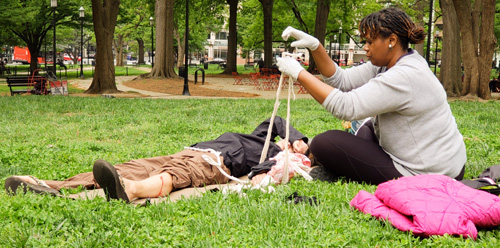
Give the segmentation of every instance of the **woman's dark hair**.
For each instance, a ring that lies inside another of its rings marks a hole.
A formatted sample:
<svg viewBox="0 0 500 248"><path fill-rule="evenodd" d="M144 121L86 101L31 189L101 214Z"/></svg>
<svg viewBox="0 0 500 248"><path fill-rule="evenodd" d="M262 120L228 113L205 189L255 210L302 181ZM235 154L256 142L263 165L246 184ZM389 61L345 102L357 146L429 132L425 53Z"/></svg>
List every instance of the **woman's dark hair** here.
<svg viewBox="0 0 500 248"><path fill-rule="evenodd" d="M421 27L417 27L408 15L400 9L396 8L387 8L371 14L362 19L359 25L359 31L362 37L369 37L372 39L376 39L379 35L385 38L389 37L393 33L397 35L404 50L408 49L408 44L418 44L423 42L425 38L425 30Z"/></svg>

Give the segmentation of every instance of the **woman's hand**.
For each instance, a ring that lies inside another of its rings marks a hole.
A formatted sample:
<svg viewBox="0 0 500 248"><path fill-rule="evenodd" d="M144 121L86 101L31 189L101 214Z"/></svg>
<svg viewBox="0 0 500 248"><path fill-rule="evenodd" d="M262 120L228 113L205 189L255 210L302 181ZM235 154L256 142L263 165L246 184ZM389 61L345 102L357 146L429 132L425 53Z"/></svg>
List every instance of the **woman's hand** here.
<svg viewBox="0 0 500 248"><path fill-rule="evenodd" d="M305 140L299 139L295 141L294 142L292 148L293 152L303 154L307 153L306 152L309 148L308 144L307 144L303 141Z"/></svg>
<svg viewBox="0 0 500 248"><path fill-rule="evenodd" d="M284 30L282 34L282 37L285 41L291 36L298 40L291 43L291 47L307 48L311 50L311 51L315 51L318 47L320 43L318 39L302 31L301 31L289 26Z"/></svg>
<svg viewBox="0 0 500 248"><path fill-rule="evenodd" d="M297 60L290 57L285 57L283 58L278 58L277 61L277 65L282 73L286 74L293 78L293 80L297 80L299 73L303 70L305 70L300 64Z"/></svg>
<svg viewBox="0 0 500 248"><path fill-rule="evenodd" d="M276 141L276 145L278 145L283 152L286 148L287 149L291 152L292 150L291 146L289 142L285 142L287 141L284 139L281 140L277 142Z"/></svg>
<svg viewBox="0 0 500 248"><path fill-rule="evenodd" d="M252 177L251 181L252 185L256 185L260 184L260 182L268 175L265 173L261 173L263 174L259 174L253 177Z"/></svg>

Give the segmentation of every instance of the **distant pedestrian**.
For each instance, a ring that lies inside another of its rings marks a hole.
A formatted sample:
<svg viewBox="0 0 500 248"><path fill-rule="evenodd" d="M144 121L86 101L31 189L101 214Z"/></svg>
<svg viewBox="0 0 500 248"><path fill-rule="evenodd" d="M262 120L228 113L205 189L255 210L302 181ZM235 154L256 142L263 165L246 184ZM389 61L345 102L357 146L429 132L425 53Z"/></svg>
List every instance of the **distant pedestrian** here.
<svg viewBox="0 0 500 248"><path fill-rule="evenodd" d="M497 79L493 78L489 83L489 88L491 92L500 92L500 74Z"/></svg>
<svg viewBox="0 0 500 248"><path fill-rule="evenodd" d="M59 59L57 61L57 65L60 65L58 66L65 68L63 69L67 70L67 66Z"/></svg>
<svg viewBox="0 0 500 248"><path fill-rule="evenodd" d="M6 59L4 60L0 60L0 75L3 75L5 72L5 74L9 74L11 73L9 68L5 66L7 64L7 60Z"/></svg>
<svg viewBox="0 0 500 248"><path fill-rule="evenodd" d="M259 70L262 74L262 69L264 66L264 60L261 58L260 58L257 63L259 67Z"/></svg>

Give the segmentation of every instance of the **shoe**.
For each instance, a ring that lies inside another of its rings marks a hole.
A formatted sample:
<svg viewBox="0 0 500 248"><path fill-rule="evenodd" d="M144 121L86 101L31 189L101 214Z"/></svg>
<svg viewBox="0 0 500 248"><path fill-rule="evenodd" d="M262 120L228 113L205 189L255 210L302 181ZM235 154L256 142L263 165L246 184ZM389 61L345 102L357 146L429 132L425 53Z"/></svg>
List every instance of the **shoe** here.
<svg viewBox="0 0 500 248"><path fill-rule="evenodd" d="M297 192L293 192L290 196L287 197L289 203L293 203L296 204L300 203L305 202L309 203L311 206L317 206L319 201L317 200L315 196L310 197L304 196L299 196Z"/></svg>
<svg viewBox="0 0 500 248"><path fill-rule="evenodd" d="M116 199L125 201L127 203L131 202L130 201L125 191L125 187L122 180L120 175L119 175L114 167L108 162L104 160L96 160L93 167L93 174L95 179L104 191L106 194L108 202L111 199Z"/></svg>
<svg viewBox="0 0 500 248"><path fill-rule="evenodd" d="M24 181L18 177L13 176L8 178L5 181L5 188L8 194L11 195L15 195L18 193L18 189L21 190L24 195L27 191L32 192L38 194L47 194L55 196L59 194L59 191L46 186L44 186L39 183L40 184L35 184L29 183ZM37 181L37 179L34 180Z"/></svg>
<svg viewBox="0 0 500 248"><path fill-rule="evenodd" d="M310 176L315 180L317 180L329 182L333 182L338 181L339 176L338 176L324 168L324 166L315 166L317 167L313 167L309 173Z"/></svg>

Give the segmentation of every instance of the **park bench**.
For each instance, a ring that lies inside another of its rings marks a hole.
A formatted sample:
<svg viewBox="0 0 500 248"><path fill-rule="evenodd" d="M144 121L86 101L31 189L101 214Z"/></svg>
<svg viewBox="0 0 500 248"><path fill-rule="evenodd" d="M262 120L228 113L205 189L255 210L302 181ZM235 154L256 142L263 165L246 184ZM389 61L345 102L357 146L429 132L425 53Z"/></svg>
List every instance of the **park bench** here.
<svg viewBox="0 0 500 248"><path fill-rule="evenodd" d="M7 77L7 83L10 90L12 96L15 94L27 93L36 94L47 94L47 78L40 76L18 76L16 77Z"/></svg>
<svg viewBox="0 0 500 248"><path fill-rule="evenodd" d="M198 65L196 64L189 64L189 68L198 68Z"/></svg>

